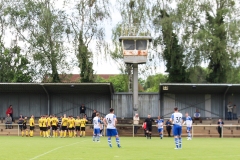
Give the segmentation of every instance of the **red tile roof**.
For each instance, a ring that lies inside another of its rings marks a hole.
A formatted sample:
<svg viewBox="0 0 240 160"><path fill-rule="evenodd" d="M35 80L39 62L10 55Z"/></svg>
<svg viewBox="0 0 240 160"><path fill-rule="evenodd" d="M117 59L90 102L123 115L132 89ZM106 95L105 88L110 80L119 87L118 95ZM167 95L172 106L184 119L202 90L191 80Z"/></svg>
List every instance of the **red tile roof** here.
<svg viewBox="0 0 240 160"><path fill-rule="evenodd" d="M73 83L80 82L81 76L80 78L80 74L60 74L59 76L61 80L64 84L65 81L65 83L67 82L71 83L71 82ZM93 76L99 76L104 79L107 80L105 79L109 79L109 77L119 75L117 74L97 74ZM43 81L44 82L49 82L50 80L48 76L47 75Z"/></svg>

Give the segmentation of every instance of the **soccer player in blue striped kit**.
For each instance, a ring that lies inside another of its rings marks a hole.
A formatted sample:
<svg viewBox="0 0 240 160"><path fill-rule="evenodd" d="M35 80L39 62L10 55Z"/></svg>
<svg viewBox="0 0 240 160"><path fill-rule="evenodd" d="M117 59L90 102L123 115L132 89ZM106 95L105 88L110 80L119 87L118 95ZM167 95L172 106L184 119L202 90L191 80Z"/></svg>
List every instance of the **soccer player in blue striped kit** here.
<svg viewBox="0 0 240 160"><path fill-rule="evenodd" d="M157 117L159 118L155 121L157 124L158 132L161 140L163 137L163 126L164 120L160 118L160 116Z"/></svg>
<svg viewBox="0 0 240 160"><path fill-rule="evenodd" d="M93 122L94 127L93 142L96 142L94 141L99 142L100 142L100 120L99 113L96 113L96 117L94 117Z"/></svg>
<svg viewBox="0 0 240 160"><path fill-rule="evenodd" d="M170 121L172 122L173 126L173 132L176 148L174 149L181 149L182 147L182 140L181 136L182 132L182 113L178 112L178 108L176 107L174 108L174 112L171 116Z"/></svg>
<svg viewBox="0 0 240 160"><path fill-rule="evenodd" d="M186 129L188 134L187 140L192 140L191 134L192 124L192 119L188 114L187 112L185 115L186 117L186 121L182 124L186 124L186 128L187 127Z"/></svg>
<svg viewBox="0 0 240 160"><path fill-rule="evenodd" d="M118 148L121 148L120 143L119 137L118 134L116 127L117 121L116 115L114 115L114 109L112 108L110 108L110 113L106 115L106 116L103 121L104 121L104 124L107 125L107 129L108 143L111 148L112 148L111 137L114 136L116 137L116 141Z"/></svg>

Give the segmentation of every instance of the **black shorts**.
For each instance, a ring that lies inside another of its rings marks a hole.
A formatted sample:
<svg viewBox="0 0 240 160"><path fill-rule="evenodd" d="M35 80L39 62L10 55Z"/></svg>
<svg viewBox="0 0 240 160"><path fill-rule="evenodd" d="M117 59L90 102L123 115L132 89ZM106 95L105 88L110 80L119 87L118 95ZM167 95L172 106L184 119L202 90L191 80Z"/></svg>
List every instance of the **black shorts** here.
<svg viewBox="0 0 240 160"><path fill-rule="evenodd" d="M80 126L76 126L76 131L80 131Z"/></svg>
<svg viewBox="0 0 240 160"><path fill-rule="evenodd" d="M57 126L56 125L52 125L52 130L56 131L57 130Z"/></svg>
<svg viewBox="0 0 240 160"><path fill-rule="evenodd" d="M47 127L42 127L42 131L47 131Z"/></svg>
<svg viewBox="0 0 240 160"><path fill-rule="evenodd" d="M71 131L76 129L73 127L68 129L71 130Z"/></svg>
<svg viewBox="0 0 240 160"><path fill-rule="evenodd" d="M39 127L40 129L41 132L43 127Z"/></svg>
<svg viewBox="0 0 240 160"><path fill-rule="evenodd" d="M146 130L150 132L152 132L152 126L147 126Z"/></svg>
<svg viewBox="0 0 240 160"><path fill-rule="evenodd" d="M30 130L34 130L34 126L30 126Z"/></svg>
<svg viewBox="0 0 240 160"><path fill-rule="evenodd" d="M81 127L81 131L85 131L85 127Z"/></svg>
<svg viewBox="0 0 240 160"><path fill-rule="evenodd" d="M25 130L27 129L27 126L24 126L22 127L24 131Z"/></svg>
<svg viewBox="0 0 240 160"><path fill-rule="evenodd" d="M67 130L67 126L63 126L62 125L61 130L66 131Z"/></svg>
<svg viewBox="0 0 240 160"><path fill-rule="evenodd" d="M50 130L50 126L48 126L47 129Z"/></svg>

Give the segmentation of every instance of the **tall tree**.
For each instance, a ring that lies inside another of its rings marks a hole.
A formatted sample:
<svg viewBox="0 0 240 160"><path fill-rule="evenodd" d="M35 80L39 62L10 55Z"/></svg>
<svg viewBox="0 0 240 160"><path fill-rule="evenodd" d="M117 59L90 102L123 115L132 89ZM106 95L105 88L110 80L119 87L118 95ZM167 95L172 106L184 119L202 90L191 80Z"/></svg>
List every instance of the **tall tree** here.
<svg viewBox="0 0 240 160"><path fill-rule="evenodd" d="M27 58L20 53L20 47L16 46L13 47L9 49L7 48L0 48L0 82L32 82L32 78L33 72L29 67L30 63Z"/></svg>
<svg viewBox="0 0 240 160"><path fill-rule="evenodd" d="M154 21L154 25L159 25L158 19L162 21L161 23L163 42L165 48L163 52L163 57L166 62L166 70L169 74L167 81L167 82L182 83L188 83L190 82L188 73L186 71L186 67L184 64L184 57L185 59L184 51L182 47L179 43L177 35L173 32L174 28L173 23L176 23L172 17L170 17L166 10L160 10L160 14L159 15ZM161 37L157 37L156 44L155 42L156 48L159 44L157 43L159 42Z"/></svg>
<svg viewBox="0 0 240 160"><path fill-rule="evenodd" d="M100 55L100 53L104 52L105 48L105 30L104 25L106 20L110 19L110 0L77 0L79 1L71 0L66 0L65 3L67 6L69 5L73 6L72 12L69 13L69 19L68 17L69 25L69 32L72 36L70 37L70 41L73 42L74 47L80 70L81 82L93 82L94 79L93 74L93 51L89 48L93 48L98 52L94 55L96 56Z"/></svg>
<svg viewBox="0 0 240 160"><path fill-rule="evenodd" d="M205 15L206 23L201 25L201 27L196 37L199 41L201 45L199 47L202 53L203 57L207 59L209 63L208 67L210 72L207 77L207 81L211 83L227 83L228 74L236 62L236 60L239 55L239 40L240 30L238 26L240 20L236 17L240 14L240 11L236 7L235 1L231 0L215 0L213 1L204 1L201 8Z"/></svg>
<svg viewBox="0 0 240 160"><path fill-rule="evenodd" d="M7 11L9 15L9 22L14 28L17 32L23 41L27 43L29 56L33 58L34 62L34 66L38 73L38 76L42 76L42 78L48 75L51 82L60 82L59 72L67 67L66 57L64 44L65 31L65 27L64 12L53 7L55 3L49 0L42 0L38 1L32 0L20 0L18 1L13 1L9 6Z"/></svg>

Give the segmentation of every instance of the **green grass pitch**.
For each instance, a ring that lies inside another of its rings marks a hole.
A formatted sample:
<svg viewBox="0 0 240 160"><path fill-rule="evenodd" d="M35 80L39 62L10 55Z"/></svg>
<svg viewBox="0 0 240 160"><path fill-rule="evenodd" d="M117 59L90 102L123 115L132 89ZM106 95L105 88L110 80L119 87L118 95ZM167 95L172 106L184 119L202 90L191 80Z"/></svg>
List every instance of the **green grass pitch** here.
<svg viewBox="0 0 240 160"><path fill-rule="evenodd" d="M93 142L91 137L79 138L57 138L27 137L1 136L0 139L1 144L0 147L0 159L3 160L158 160L162 159L167 160L190 160L194 159L199 160L205 160L236 159L234 160L240 159L239 144L239 139L235 138L195 138L191 141L187 141L185 137L183 139L183 150L174 150L174 139L172 138L164 137L161 141L158 137L154 137L150 140L143 137L134 138L130 137L120 137L122 148L117 148L115 138L112 140L113 148L109 148L106 137L101 137L100 142L101 143Z"/></svg>

